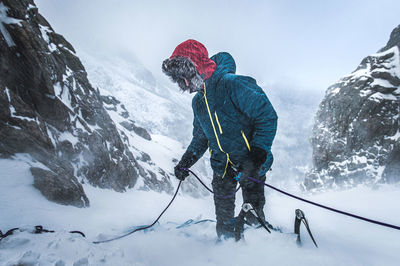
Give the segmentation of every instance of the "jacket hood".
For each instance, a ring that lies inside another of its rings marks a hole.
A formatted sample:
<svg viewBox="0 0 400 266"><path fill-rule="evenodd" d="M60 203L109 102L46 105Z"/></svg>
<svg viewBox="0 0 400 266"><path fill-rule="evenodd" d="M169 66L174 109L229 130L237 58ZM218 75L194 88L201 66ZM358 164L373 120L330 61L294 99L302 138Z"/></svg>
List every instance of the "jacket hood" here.
<svg viewBox="0 0 400 266"><path fill-rule="evenodd" d="M173 53L170 58L171 59L175 57L182 57L189 58L194 64L197 70L201 77L205 80L209 78L213 74L217 67L216 63L208 57L208 52L204 45L199 42L195 40L190 39L184 42L183 42L176 47Z"/></svg>
<svg viewBox="0 0 400 266"><path fill-rule="evenodd" d="M236 70L236 65L234 60L232 56L227 52L221 52L211 57L211 61L212 60L216 63L217 67L216 72L220 72L218 73L223 74L230 73L235 74Z"/></svg>
<svg viewBox="0 0 400 266"><path fill-rule="evenodd" d="M228 73L235 74L236 70L236 66L235 62L233 58L229 53L225 52L220 52L211 57L211 61L212 60L216 63L217 67L211 78L207 81L213 83L218 81L222 76Z"/></svg>

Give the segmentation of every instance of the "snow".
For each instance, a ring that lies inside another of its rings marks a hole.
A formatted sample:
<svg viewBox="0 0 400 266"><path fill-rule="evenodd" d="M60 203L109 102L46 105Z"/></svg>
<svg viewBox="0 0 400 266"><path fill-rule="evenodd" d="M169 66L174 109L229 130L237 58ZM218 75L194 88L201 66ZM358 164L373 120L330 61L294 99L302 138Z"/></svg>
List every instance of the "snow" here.
<svg viewBox="0 0 400 266"><path fill-rule="evenodd" d="M366 164L367 162L367 158L365 156L361 156L356 155L352 156L352 162L353 162L357 164Z"/></svg>
<svg viewBox="0 0 400 266"><path fill-rule="evenodd" d="M389 137L387 138L395 141L396 141L400 140L400 128L396 133L395 135Z"/></svg>
<svg viewBox="0 0 400 266"><path fill-rule="evenodd" d="M28 10L38 8L34 5L30 4L29 3L27 11Z"/></svg>
<svg viewBox="0 0 400 266"><path fill-rule="evenodd" d="M59 141L69 141L75 148L75 146L79 141L78 137L75 136L70 133L71 132L66 131L62 133L61 133L58 138Z"/></svg>
<svg viewBox="0 0 400 266"><path fill-rule="evenodd" d="M78 118L76 118L76 129L81 129L83 131L87 131L85 127L84 127Z"/></svg>
<svg viewBox="0 0 400 266"><path fill-rule="evenodd" d="M5 88L5 92L7 96L9 104L10 115L11 117L32 122L37 122L37 120L33 118L20 116L16 115L16 109L11 104L11 99L10 95L9 90L6 86ZM20 129L22 128L16 127L13 128ZM1 2L0 4L2 4ZM0 24L1 26L1 22Z"/></svg>
<svg viewBox="0 0 400 266"><path fill-rule="evenodd" d="M386 60L380 64L385 70L389 72L392 76L400 78L400 55L399 48L396 46L393 47L380 53L372 54L371 56L379 58L384 56L388 54L392 54L393 52L393 56L388 60ZM380 70L379 69L375 69L371 72L375 72Z"/></svg>
<svg viewBox="0 0 400 266"><path fill-rule="evenodd" d="M21 116L15 115L16 111L14 107L10 104L9 106L10 112L10 116L14 118L21 119L19 120L24 120L32 122L36 122L36 120L32 118Z"/></svg>
<svg viewBox="0 0 400 266"><path fill-rule="evenodd" d="M3 24L16 24L19 26L21 26L21 20L13 18L7 16L8 7L6 7L1 1L0 4L0 30L8 46L11 47L16 45L6 28L5 28Z"/></svg>
<svg viewBox="0 0 400 266"><path fill-rule="evenodd" d="M43 167L28 156L20 154L13 159L0 159L0 177L3 193L0 194L0 213L5 214L0 221L0 227L3 232L14 227L32 228L39 223L47 229L56 230L54 234L32 234L26 231L17 233L0 241L0 265L12 265L24 262L28 264L53 265L58 261L70 265L79 261L92 265L347 265L398 265L400 244L398 240L400 232L329 212L284 196L274 191L266 190L266 213L270 222L291 231L293 226L295 208L301 208L305 213L320 248L316 249L302 227L304 245L301 249L297 247L292 237L277 233L269 234L262 230L249 229L245 233L245 240L237 243L229 240L216 245L215 224L194 225L185 229L176 230L174 224L180 224L189 219L214 219L214 210L211 196L200 199L196 199L180 194L162 218L155 230L147 233L140 232L116 241L97 245L90 242L118 235L133 226L150 224L165 207L172 197L168 194L133 190L122 193L83 185L92 205L88 208L78 208L60 205L48 201L32 186L33 178L28 170L30 166ZM389 223L400 224L400 186L383 186L378 189L359 187L345 191L334 191L315 195L305 194L293 188L288 189L296 194L329 206L362 215ZM85 232L87 239L75 234L68 234L69 230L79 230ZM238 204L243 200L238 194Z"/></svg>
<svg viewBox="0 0 400 266"><path fill-rule="evenodd" d="M65 46L61 44L58 44L57 47L62 48L68 51L69 53L74 54L76 53L74 52ZM54 46L51 48L55 50L57 49L53 43Z"/></svg>
<svg viewBox="0 0 400 266"><path fill-rule="evenodd" d="M340 87L335 87L337 88L333 88L327 92L330 93L328 94L334 95L340 92Z"/></svg>
<svg viewBox="0 0 400 266"><path fill-rule="evenodd" d="M372 87L378 86L386 88L392 88L396 87L387 80L375 78L373 82L369 85Z"/></svg>
<svg viewBox="0 0 400 266"><path fill-rule="evenodd" d="M389 74L394 77L400 78L400 55L399 48L396 46L380 53L371 54L368 58L371 58L367 63L365 67L357 70L341 79L341 82L344 82L343 86L345 86L349 83L354 81L368 78L372 78L374 81L369 85L373 88L375 86L381 86L387 88L394 88L395 86L386 80L381 79L377 78L373 78L373 74L377 74L381 72L385 72ZM393 56L384 60L381 58L389 54L393 54Z"/></svg>
<svg viewBox="0 0 400 266"><path fill-rule="evenodd" d="M56 147L57 142L56 141L52 132L49 128L49 126L46 122L46 128L47 134L51 141L53 145L53 147Z"/></svg>
<svg viewBox="0 0 400 266"><path fill-rule="evenodd" d="M22 130L22 128L17 126L11 125L7 122L5 124L8 126L18 130Z"/></svg>
<svg viewBox="0 0 400 266"><path fill-rule="evenodd" d="M156 135L152 135L153 141L148 141L142 138L137 136L133 138L130 134L130 143L134 143L136 148L149 154L153 162L158 166L166 171L173 172L173 167L176 165L172 162L172 158L179 158L183 154L184 150L181 146L182 146L179 142L164 136ZM160 142L160 140L165 140L164 142Z"/></svg>
<svg viewBox="0 0 400 266"><path fill-rule="evenodd" d="M102 128L96 124L94 125L92 125L88 123L85 124L90 128L92 132L99 130L103 129ZM84 121L82 117L81 117L83 121Z"/></svg>
<svg viewBox="0 0 400 266"><path fill-rule="evenodd" d="M62 45L59 44L58 46L50 41L49 34L49 33L53 33L53 32L49 27L39 24L39 27L42 37L46 42L49 49L50 53L57 52L59 53L58 47L59 47L63 48L71 53L73 53L72 51Z"/></svg>
<svg viewBox="0 0 400 266"><path fill-rule="evenodd" d="M46 42L46 43L50 44L50 40L48 34L49 33L52 31L47 27L39 24L39 28L41 32L42 37Z"/></svg>
<svg viewBox="0 0 400 266"><path fill-rule="evenodd" d="M9 91L7 87L5 87L5 91L8 98L8 101L10 104L11 100L11 99Z"/></svg>
<svg viewBox="0 0 400 266"><path fill-rule="evenodd" d="M379 92L377 92L372 95L371 95L369 99L373 100L374 101L381 102L382 100L397 101L398 99L394 95L390 94L386 94Z"/></svg>
<svg viewBox="0 0 400 266"><path fill-rule="evenodd" d="M70 109L70 111L74 113L74 109L71 104L71 96L67 87L68 86L62 86L58 81L54 86L54 92L56 97L60 99L63 104Z"/></svg>
<svg viewBox="0 0 400 266"><path fill-rule="evenodd" d="M29 170L30 166L45 167L28 156L19 154L13 159L0 159L0 185L3 191L0 195L0 228L3 232L15 226L29 228L41 223L45 228L56 230L56 233L38 235L23 231L0 241L0 265L7 265L88 265L304 265L397 265L400 258L398 237L400 232L359 221L323 210L289 198L270 190L266 190L267 204L265 208L267 217L272 224L281 226L290 232L293 228L294 210L299 207L304 210L320 248L316 250L307 235L303 233L304 247L298 248L291 237L276 233L270 235L261 230L246 230L245 241L237 243L230 241L216 244L215 224L205 224L177 230L174 225L182 223L189 219L215 219L212 195L196 199L181 192L153 231L146 233L138 233L117 241L96 245L91 242L117 235L133 226L149 224L159 215L171 198L169 194L138 190L144 185L143 179L139 178L135 188L122 193L96 188L84 183L83 187L90 201L90 207L81 209L49 202L33 186L33 178ZM117 111L108 111L120 131L124 132L133 146L131 150L136 157L145 152L151 156L151 163L137 161L143 168L156 172L160 168L168 172L173 172L173 158L179 158L184 153L184 146L191 134L192 114L190 108L190 95L181 95L176 87L168 88L156 83L153 77L134 62L120 58L113 60L83 56L92 84L100 87L101 95L113 95L125 105L138 126L143 126L151 132L152 141L146 140L120 126L119 122L124 121L119 104ZM400 225L400 186L382 186L377 189L359 187L345 191L332 191L315 195L304 193L293 181L283 186L286 181L295 180L294 176L287 174L283 180L279 180L280 187L297 195L340 209L390 223ZM271 174L281 179L279 164L290 165L296 152L288 152L282 147L300 147L307 150L298 131L305 131L307 125L301 128L293 124L292 113L308 115L288 104L286 94L285 101L276 105L281 121L274 147L277 168ZM58 82L54 87L55 95L72 111L70 90ZM57 141L68 140L75 146L78 140L72 133L65 132L55 138L53 129L46 128L54 146ZM86 125L80 111L69 117L76 122L76 127L86 131L86 126L93 130L101 129L96 125ZM49 39L50 28L40 25L41 34L52 52L58 49ZM366 68L350 74L348 82L358 76L370 76L370 64ZM4 36L4 11L4 5L0 2L0 28ZM79 162L73 164L75 176L81 166L88 165L81 154ZM399 58L395 58L385 65L398 74L398 68L393 68ZM366 156L353 156L353 163L366 163ZM296 166L302 174L308 170L307 166L296 161ZM88 238L67 232L71 230L82 230ZM238 194L236 210L237 214L243 198ZM80 89L73 78L72 93ZM383 80L377 80L373 85L388 86ZM68 68L62 82L74 73ZM339 92L338 88L332 88L331 93L335 94ZM7 98L11 102L10 93L6 87ZM15 114L15 108L10 104L11 114ZM391 97L377 93L375 97ZM172 182L175 188L177 181L173 178ZM286 132L295 132L296 136L290 135ZM398 133L392 138L398 138Z"/></svg>

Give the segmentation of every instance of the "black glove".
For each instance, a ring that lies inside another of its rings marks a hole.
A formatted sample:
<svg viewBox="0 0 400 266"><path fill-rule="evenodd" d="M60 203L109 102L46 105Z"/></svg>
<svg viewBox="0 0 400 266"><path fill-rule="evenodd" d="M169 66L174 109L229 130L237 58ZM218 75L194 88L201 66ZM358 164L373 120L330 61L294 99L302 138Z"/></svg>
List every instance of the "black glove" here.
<svg viewBox="0 0 400 266"><path fill-rule="evenodd" d="M174 169L174 173L177 179L181 181L184 181L185 179L189 174L189 173L187 170L181 169L186 167L184 167L179 164L177 165L176 165Z"/></svg>
<svg viewBox="0 0 400 266"><path fill-rule="evenodd" d="M249 153L249 160L253 162L254 167L259 169L265 161L267 158L268 153L263 149L255 146L256 147L252 147L250 152Z"/></svg>
<svg viewBox="0 0 400 266"><path fill-rule="evenodd" d="M190 168L197 160L197 159L193 152L189 151L186 151L183 155L181 159L174 169L174 173L177 179L181 180L179 181L184 181L185 179L189 174L189 173L186 169Z"/></svg>
<svg viewBox="0 0 400 266"><path fill-rule="evenodd" d="M240 170L241 174L239 181L240 184L242 188L246 189L250 189L253 188L256 183L248 178L248 177L257 178L258 176L258 168L256 168L254 164L251 160L247 160L243 165Z"/></svg>
<svg viewBox="0 0 400 266"><path fill-rule="evenodd" d="M259 172L260 168L265 161L267 157L267 152L264 150L260 148L256 147L252 147L247 161L245 162L241 168L240 173L241 171L241 177L239 181L241 186L245 188L249 188L250 189L256 185L257 185L257 183L253 181L248 179L248 177L252 177L253 178L258 179L259 175Z"/></svg>

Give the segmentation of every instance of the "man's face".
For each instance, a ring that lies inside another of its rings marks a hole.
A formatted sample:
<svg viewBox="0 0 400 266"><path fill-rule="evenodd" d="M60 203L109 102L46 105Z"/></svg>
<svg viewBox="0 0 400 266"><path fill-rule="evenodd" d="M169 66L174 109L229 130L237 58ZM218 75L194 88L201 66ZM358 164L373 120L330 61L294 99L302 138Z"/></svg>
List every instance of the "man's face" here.
<svg viewBox="0 0 400 266"><path fill-rule="evenodd" d="M198 73L193 63L190 59L182 57L177 57L173 58L164 60L162 67L164 73L171 78L172 81L178 84L182 91L188 91L191 93L196 92L202 89L202 86L204 81Z"/></svg>
<svg viewBox="0 0 400 266"><path fill-rule="evenodd" d="M184 91L188 91L189 93L193 93L198 91L202 89L203 81L202 79L198 80L196 76L192 76L194 77L179 77L176 82L183 92Z"/></svg>

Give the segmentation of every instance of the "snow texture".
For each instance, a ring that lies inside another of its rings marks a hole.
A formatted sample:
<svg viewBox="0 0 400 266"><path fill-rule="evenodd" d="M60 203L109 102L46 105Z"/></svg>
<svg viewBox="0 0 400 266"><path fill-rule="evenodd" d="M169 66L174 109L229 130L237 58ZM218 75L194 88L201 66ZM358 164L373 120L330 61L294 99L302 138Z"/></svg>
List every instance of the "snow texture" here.
<svg viewBox="0 0 400 266"><path fill-rule="evenodd" d="M91 207L82 209L50 203L32 186L33 178L29 171L29 167L36 164L30 157L20 154L12 160L0 160L2 187L5 192L0 194L0 213L5 214L0 221L0 228L3 232L14 227L19 227L24 229L0 241L0 265L184 265L398 265L400 244L397 240L400 232L359 221L310 206L268 190L266 214L270 222L289 231L293 230L294 210L300 207L305 213L320 248L315 248L302 227L303 245L300 249L296 246L293 236L277 233L268 234L263 230L250 229L245 232L245 241L238 242L228 241L216 244L215 223L200 224L181 229L174 228L189 219L215 219L211 196L200 199L196 199L180 194L152 232L140 232L116 241L97 245L90 242L124 233L134 226L150 224L165 207L171 198L169 194L131 190L123 194L86 185L84 189L91 200ZM400 224L400 208L397 203L400 199L400 187L383 186L378 190L362 187L346 191L338 191L315 195L304 194L292 187L291 191L312 200L361 215L391 223ZM57 232L52 234L31 234L33 226L38 224ZM71 230L82 230L88 237L67 233Z"/></svg>
<svg viewBox="0 0 400 266"><path fill-rule="evenodd" d="M0 196L0 229L4 232L14 227L25 229L0 241L0 265L7 265L357 265L397 265L400 258L398 236L399 232L358 221L316 208L283 196L270 190L266 191L266 212L268 221L291 232L293 226L295 209L300 208L304 210L320 248L315 249L310 239L305 235L303 248L297 247L292 236L275 233L270 235L262 230L248 230L242 242L227 241L216 244L215 224L211 223L179 229L174 228L189 219L215 219L213 199L191 176L184 183L178 197L153 231L141 232L113 242L97 245L91 242L122 234L134 226L150 224L164 208L171 198L170 193L149 191L148 181L152 172L159 182L166 172L172 176L174 166L190 140L192 125L192 114L189 95L179 93L178 87L171 88L158 83L151 73L131 58L107 58L80 53L92 84L97 86L107 113L115 124L119 135L127 149L123 152L131 152L137 161L141 172L135 186L124 193L94 187L85 182L83 187L90 201L90 207L79 209L50 202L34 187L30 167L48 168L25 154L18 154L10 159L0 159L0 176L2 192ZM291 90L266 86L265 90L278 112L280 119L277 138L273 147L276 162L267 180L298 195L330 206L391 223L400 224L399 207L400 187L383 185L378 190L361 186L345 191L332 191L322 194L312 194L301 192L298 184L303 175L310 167L310 147L307 142L316 101L307 101L310 95L302 96ZM74 126L72 131L61 132L46 123L47 134L54 146L66 140L75 148L79 143L75 134L102 130L98 125L85 121L79 108L70 101L74 96L79 102L85 93L75 80L73 71L67 68L62 80L54 86L54 95L45 95L53 100L57 99L70 110L69 119ZM211 173L207 157L194 168L209 186ZM71 51L59 43L56 47L49 39L50 28L40 25L41 38L48 44L50 54L61 48ZM79 171L89 163L82 153L72 163L75 176L80 176ZM134 126L148 128L151 136L150 140L122 125L128 121ZM30 229L39 224L57 232L53 234L30 234ZM0 2L1 21L0 26L4 37L3 26L11 21ZM110 156L116 149L108 140L103 143L109 153L110 163L117 163L118 159ZM15 119L35 119L18 116L12 108L10 92L5 88L11 112ZM369 161L365 156L355 156L350 159L359 165ZM71 230L82 230L88 238L67 232ZM237 199L236 214L243 200L239 192ZM377 80L374 86L390 86L385 82ZM177 179L171 178L172 189L177 187ZM334 88L329 93L334 94L340 93L340 89ZM400 132L390 137L397 142ZM89 150L88 145L82 142L83 150ZM365 75L365 70L360 69L357 75ZM293 112L297 114L293 122Z"/></svg>

